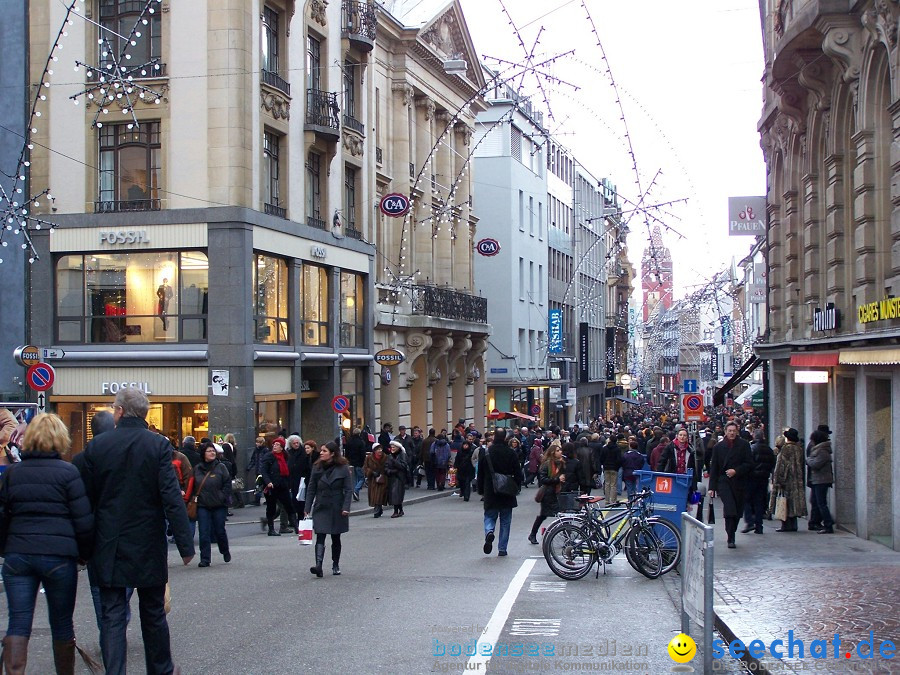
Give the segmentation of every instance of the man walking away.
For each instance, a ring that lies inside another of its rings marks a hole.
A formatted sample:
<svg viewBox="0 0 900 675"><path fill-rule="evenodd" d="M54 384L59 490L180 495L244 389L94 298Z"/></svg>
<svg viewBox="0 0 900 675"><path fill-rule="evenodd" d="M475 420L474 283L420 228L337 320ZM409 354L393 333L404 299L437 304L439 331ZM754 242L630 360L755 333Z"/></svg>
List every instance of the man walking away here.
<svg viewBox="0 0 900 675"><path fill-rule="evenodd" d="M95 515L95 550L90 562L100 591L102 614L101 648L107 675L125 674L127 661L126 620L126 587L135 587L138 594L147 674L159 675L174 673L169 630L164 607L168 549L165 533L165 519L169 521L183 564L189 564L195 553L186 511L172 463L168 440L150 431L145 420L149 406L147 396L135 387L119 389L114 405L116 428L93 439L86 447L82 475Z"/></svg>
<svg viewBox="0 0 900 675"><path fill-rule="evenodd" d="M510 475L520 488L523 482L520 464L515 453L506 443L506 429L498 429L494 433L492 446L480 452L477 473L477 492L484 497L484 526L485 536L483 550L484 554L491 554L498 519L500 524L498 544L498 556L506 556L512 516L512 509L517 507L517 496L494 493L491 466L496 473Z"/></svg>
<svg viewBox="0 0 900 675"><path fill-rule="evenodd" d="M767 501L768 482L775 464L775 454L766 442L764 432L758 429L754 435L754 441L751 445L751 454L753 461L753 470L746 483L747 489L747 494L744 512L745 527L742 529L742 533L748 533L752 530L757 534L763 534L763 520L765 513Z"/></svg>

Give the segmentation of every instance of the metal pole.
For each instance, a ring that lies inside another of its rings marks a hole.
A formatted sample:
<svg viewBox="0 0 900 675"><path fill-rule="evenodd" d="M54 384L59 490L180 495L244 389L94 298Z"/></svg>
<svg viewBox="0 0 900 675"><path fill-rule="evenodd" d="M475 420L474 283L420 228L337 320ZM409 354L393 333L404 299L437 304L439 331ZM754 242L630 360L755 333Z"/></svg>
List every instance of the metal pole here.
<svg viewBox="0 0 900 675"><path fill-rule="evenodd" d="M703 630L704 652L704 673L713 673L713 662L712 651L714 620L713 602L714 598L714 531L713 527L705 526L704 531L704 625Z"/></svg>

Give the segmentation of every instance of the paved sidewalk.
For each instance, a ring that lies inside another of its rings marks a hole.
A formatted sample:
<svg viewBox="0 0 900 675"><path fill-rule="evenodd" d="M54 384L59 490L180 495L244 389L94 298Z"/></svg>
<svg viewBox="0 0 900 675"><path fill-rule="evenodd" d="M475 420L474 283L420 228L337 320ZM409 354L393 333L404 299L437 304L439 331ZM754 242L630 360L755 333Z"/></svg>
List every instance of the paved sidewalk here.
<svg viewBox="0 0 900 675"><path fill-rule="evenodd" d="M806 520L799 520L799 533L776 533L779 521L766 521L763 535L737 533L737 549L727 549L723 521L720 517L715 534L715 608L718 629L727 640L740 639L745 645L759 639L767 646L774 640L783 640L785 656L781 661L770 655L750 660L758 672L801 672L815 670L827 672L900 673L900 553L840 530L834 535L822 535L806 530ZM872 631L877 655L872 659L860 658L856 647L869 638ZM813 640L827 641L827 659L810 658L809 648ZM888 639L898 648L892 660L878 657L878 645ZM792 659L787 654L789 631L804 644L804 659L796 649ZM835 633L840 636L839 659L833 659Z"/></svg>

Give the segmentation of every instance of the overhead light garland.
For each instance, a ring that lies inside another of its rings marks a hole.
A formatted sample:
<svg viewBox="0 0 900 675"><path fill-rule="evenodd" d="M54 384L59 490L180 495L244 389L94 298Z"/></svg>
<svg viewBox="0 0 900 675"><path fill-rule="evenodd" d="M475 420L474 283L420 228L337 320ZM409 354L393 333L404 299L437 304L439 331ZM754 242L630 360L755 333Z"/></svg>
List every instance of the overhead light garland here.
<svg viewBox="0 0 900 675"><path fill-rule="evenodd" d="M123 115L131 116L131 122L127 125L129 129L140 126L134 108L140 102L160 104L165 93L139 83L135 79L159 76L161 69L159 57L154 57L141 65L129 65L133 55L128 51L143 37L143 31L161 4L161 0L147 0L128 36L121 35L108 27L92 21L99 28L100 66L93 66L76 60L75 71L85 68L89 83L85 89L69 98L78 106L82 96L86 99L86 105L94 104L97 108L91 126L102 129L103 123L101 116L107 115L113 105L118 105ZM121 48L117 54L113 38L121 39Z"/></svg>

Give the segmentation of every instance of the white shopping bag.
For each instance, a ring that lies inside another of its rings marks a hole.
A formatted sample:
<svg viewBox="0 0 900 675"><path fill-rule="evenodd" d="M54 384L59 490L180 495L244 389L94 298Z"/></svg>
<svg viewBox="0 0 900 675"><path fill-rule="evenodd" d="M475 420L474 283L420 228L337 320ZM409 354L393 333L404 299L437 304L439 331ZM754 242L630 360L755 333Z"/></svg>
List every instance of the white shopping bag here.
<svg viewBox="0 0 900 675"><path fill-rule="evenodd" d="M296 501L305 501L307 489L306 481L305 477L301 477L299 485L298 492L296 496Z"/></svg>
<svg viewBox="0 0 900 675"><path fill-rule="evenodd" d="M298 528L298 542L302 545L311 545L313 541L313 522L311 518L307 518L299 521Z"/></svg>

